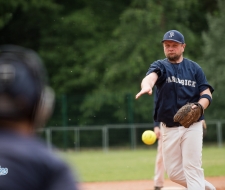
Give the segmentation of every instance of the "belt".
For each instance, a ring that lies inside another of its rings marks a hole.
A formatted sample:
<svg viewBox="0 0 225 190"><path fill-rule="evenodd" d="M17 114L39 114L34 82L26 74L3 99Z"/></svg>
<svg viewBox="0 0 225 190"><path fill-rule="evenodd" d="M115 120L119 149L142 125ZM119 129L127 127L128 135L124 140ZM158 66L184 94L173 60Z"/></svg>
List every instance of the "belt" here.
<svg viewBox="0 0 225 190"><path fill-rule="evenodd" d="M183 125L180 124L172 126L165 124L167 123L162 122L162 126L163 125L167 127L181 127Z"/></svg>

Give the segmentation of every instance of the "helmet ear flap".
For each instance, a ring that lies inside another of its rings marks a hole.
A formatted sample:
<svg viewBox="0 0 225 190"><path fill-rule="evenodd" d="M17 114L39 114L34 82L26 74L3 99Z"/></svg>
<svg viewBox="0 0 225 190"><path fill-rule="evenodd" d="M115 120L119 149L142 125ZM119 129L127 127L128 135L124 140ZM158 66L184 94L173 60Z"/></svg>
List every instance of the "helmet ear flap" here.
<svg viewBox="0 0 225 190"><path fill-rule="evenodd" d="M47 86L45 86L42 90L40 97L40 99L35 110L34 117L34 121L35 127L40 127L48 120L51 115L53 110L54 104L55 95L53 89L51 87Z"/></svg>

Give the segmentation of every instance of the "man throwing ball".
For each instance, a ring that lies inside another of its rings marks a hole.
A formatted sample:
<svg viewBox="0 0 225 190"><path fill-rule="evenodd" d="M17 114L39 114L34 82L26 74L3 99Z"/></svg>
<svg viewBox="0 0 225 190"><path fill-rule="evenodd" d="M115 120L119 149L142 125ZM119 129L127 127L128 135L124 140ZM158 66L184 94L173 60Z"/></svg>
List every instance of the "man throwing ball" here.
<svg viewBox="0 0 225 190"><path fill-rule="evenodd" d="M203 131L202 126L202 121L204 118L204 111L210 104L212 100L212 93L214 90L208 83L204 74L200 66L195 62L182 56L186 46L184 37L178 30L170 30L164 34L162 42L166 59L158 60L151 64L147 72L146 77L142 80L141 87L141 91L136 96L137 100L141 95L146 94L152 95L152 90L155 84L157 88L158 99L155 106L154 115L154 120L162 123L163 153L163 157L165 169L170 179L175 182L191 190L215 190L215 187L210 183L204 179L204 173L202 167L202 135Z"/></svg>

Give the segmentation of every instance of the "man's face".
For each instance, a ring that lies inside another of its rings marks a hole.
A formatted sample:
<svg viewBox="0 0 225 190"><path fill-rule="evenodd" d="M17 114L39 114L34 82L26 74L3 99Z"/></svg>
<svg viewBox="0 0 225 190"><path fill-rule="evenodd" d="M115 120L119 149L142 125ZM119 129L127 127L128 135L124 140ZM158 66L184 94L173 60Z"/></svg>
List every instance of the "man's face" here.
<svg viewBox="0 0 225 190"><path fill-rule="evenodd" d="M178 61L181 57L183 53L185 48L185 44L183 44L176 42L167 40L163 42L164 51L165 55L168 59L169 61L174 62Z"/></svg>

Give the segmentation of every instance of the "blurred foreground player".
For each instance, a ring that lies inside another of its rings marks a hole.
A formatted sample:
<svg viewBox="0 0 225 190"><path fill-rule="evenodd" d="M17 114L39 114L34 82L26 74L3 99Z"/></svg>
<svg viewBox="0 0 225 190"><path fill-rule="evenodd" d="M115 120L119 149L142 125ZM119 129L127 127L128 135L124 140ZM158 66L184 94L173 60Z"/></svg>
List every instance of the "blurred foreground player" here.
<svg viewBox="0 0 225 190"><path fill-rule="evenodd" d="M43 126L51 114L54 100L54 92L46 85L46 80L45 70L38 55L34 51L17 46L11 45L0 46L0 190L78 190L78 184L71 172L68 168L67 165L49 151L48 151L43 142L35 137L35 130L39 127Z"/></svg>

